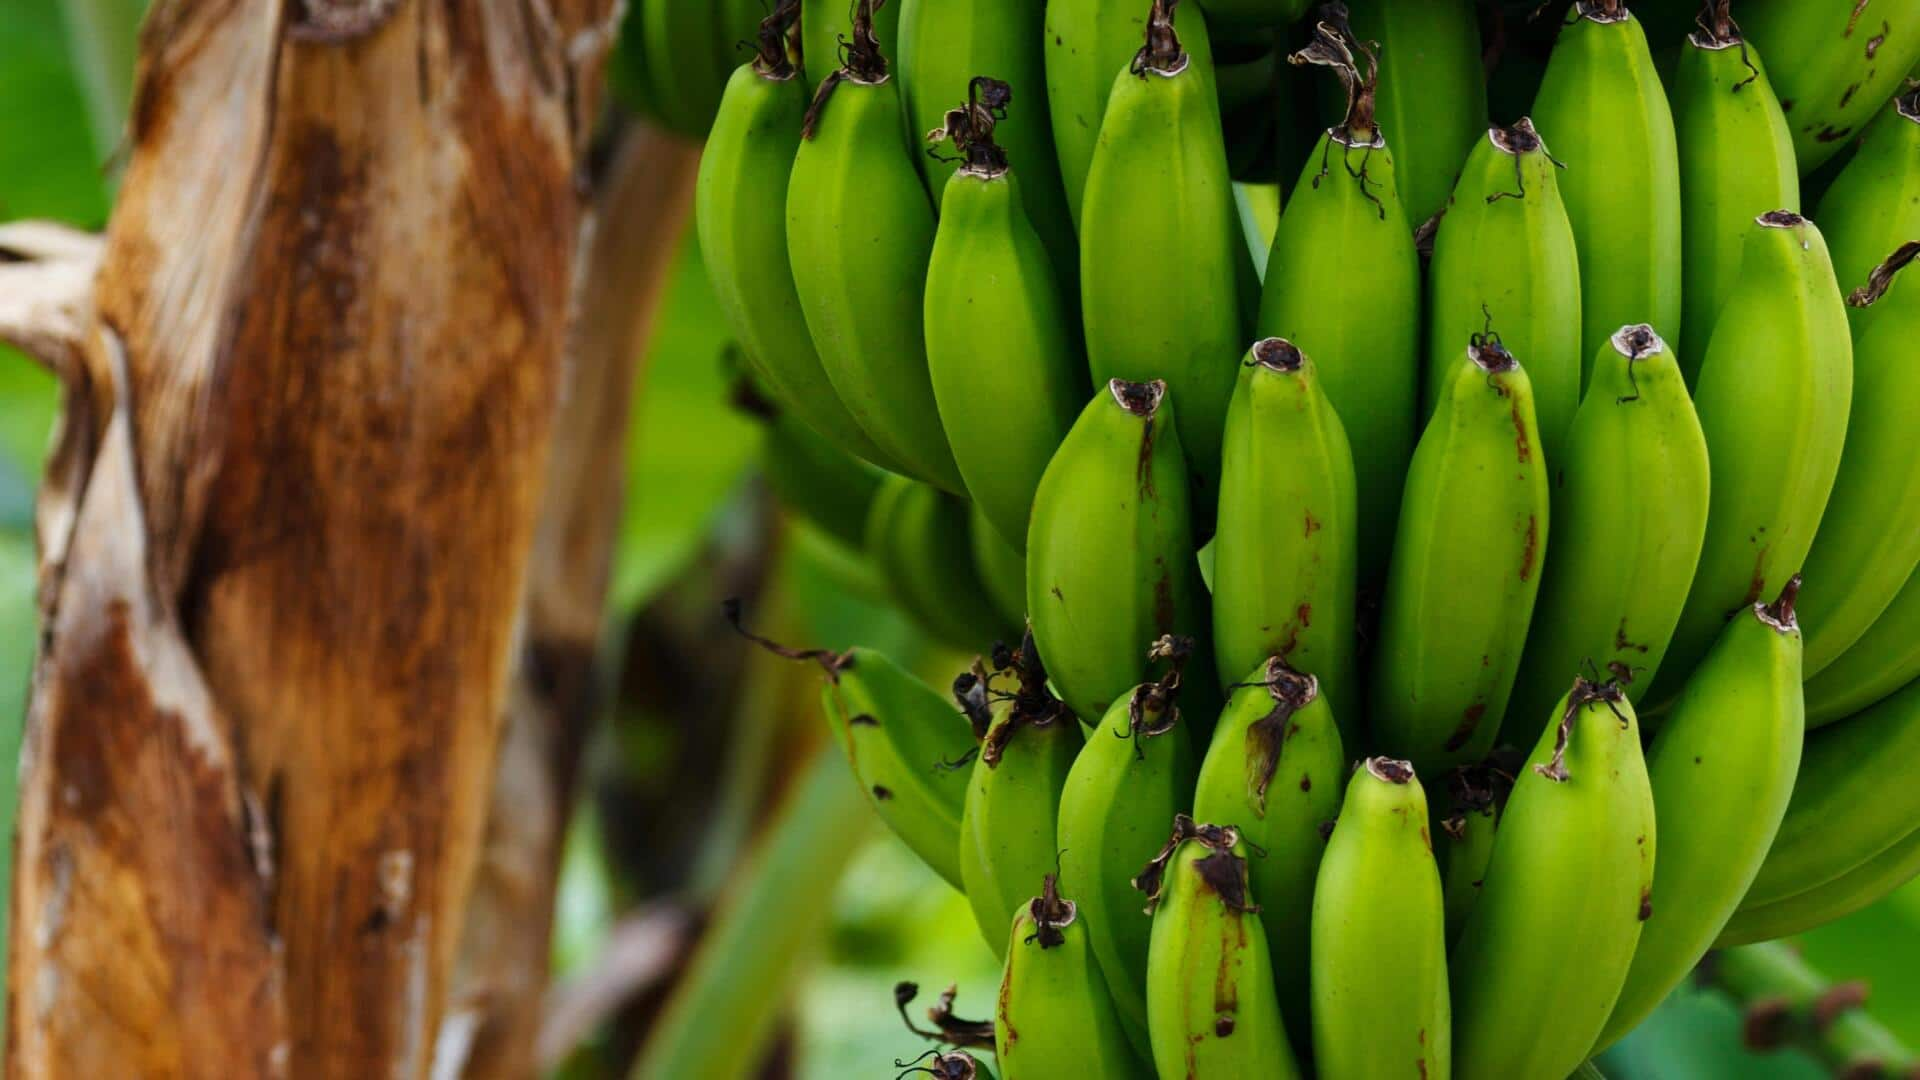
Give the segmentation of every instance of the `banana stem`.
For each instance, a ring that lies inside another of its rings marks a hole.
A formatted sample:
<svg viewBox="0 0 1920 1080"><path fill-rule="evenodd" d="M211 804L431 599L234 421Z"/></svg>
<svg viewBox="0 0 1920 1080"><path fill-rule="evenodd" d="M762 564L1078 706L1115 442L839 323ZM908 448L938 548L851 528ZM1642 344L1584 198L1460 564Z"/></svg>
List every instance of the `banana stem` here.
<svg viewBox="0 0 1920 1080"><path fill-rule="evenodd" d="M1830 983L1803 960L1793 946L1775 941L1718 951L1703 964L1702 977L1731 995L1744 1008L1743 1039L1751 1049L1764 1052L1794 1045L1829 1066L1836 1076L1853 1078L1909 1075L1920 1066L1920 1059L1865 1009L1867 990L1863 982Z"/></svg>

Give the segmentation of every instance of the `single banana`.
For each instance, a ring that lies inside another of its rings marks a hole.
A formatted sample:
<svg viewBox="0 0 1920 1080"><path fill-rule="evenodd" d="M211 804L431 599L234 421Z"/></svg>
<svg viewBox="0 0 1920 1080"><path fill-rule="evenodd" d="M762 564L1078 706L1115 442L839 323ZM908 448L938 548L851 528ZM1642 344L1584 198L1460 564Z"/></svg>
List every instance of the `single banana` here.
<svg viewBox="0 0 1920 1080"><path fill-rule="evenodd" d="M1222 428L1244 342L1239 294L1241 269L1251 278L1251 265L1241 236L1212 87L1199 70L1210 63L1201 41L1190 53L1174 30L1173 17L1180 0L1154 0L1147 39L1130 68L1111 80L1112 92L1088 174L1081 217L1082 309L1089 363L1096 385L1112 380L1165 380L1178 406L1178 425L1198 503L1210 514L1217 497Z"/></svg>
<svg viewBox="0 0 1920 1080"><path fill-rule="evenodd" d="M927 272L924 299L925 350L938 412L967 490L1005 540L1023 551L1034 492L1049 461L1090 395L1086 365L1073 332L1070 299L1062 291L1023 201L1024 174L1017 176L996 139L1010 89L1002 81L977 78L938 135L951 141L968 163L946 180L946 197Z"/></svg>
<svg viewBox="0 0 1920 1080"><path fill-rule="evenodd" d="M727 56L726 46L750 34L753 24L750 19L737 26L727 26L733 11L719 3L688 3L683 0L636 0L644 27L641 37L653 116L674 133L696 140L706 134L737 60Z"/></svg>
<svg viewBox="0 0 1920 1080"><path fill-rule="evenodd" d="M1482 758L1494 743L1514 685L1539 587L1541 565L1548 549L1549 493L1530 375L1494 335L1479 335L1449 371L1448 385L1411 461L1388 578L1373 680L1370 719L1373 745L1433 772Z"/></svg>
<svg viewBox="0 0 1920 1080"><path fill-rule="evenodd" d="M1174 425L1174 399L1163 382L1131 383L1114 380L1089 403L1048 466L1037 490L1027 546L1026 602L1035 635L1059 693L1082 719L1092 722L1142 680L1148 664L1139 644L1166 635L1203 636L1211 625L1196 559L1182 442ZM1194 664L1199 671L1212 671L1211 654L1202 647Z"/></svg>
<svg viewBox="0 0 1920 1080"><path fill-rule="evenodd" d="M1804 708L1800 692L1802 643L1793 612L1800 579L1794 578L1773 604L1759 604L1731 621L1654 736L1648 766L1658 824L1660 857L1651 914L1644 924L1627 979L1593 1054L1612 1044L1639 1025L1697 965L1736 910L1766 856L1793 793L1804 741Z"/></svg>
<svg viewBox="0 0 1920 1080"><path fill-rule="evenodd" d="M1149 654L1170 664L1161 679L1138 686L1125 700L1116 702L1093 730L1069 772L1059 805L1057 839L1061 877L1080 902L1088 939L1132 1044L1145 1058L1151 1053L1147 1038L1147 962L1152 923L1144 914L1130 878L1163 845L1168 821L1190 805L1197 770L1193 742L1178 703L1182 672L1191 643L1162 637Z"/></svg>
<svg viewBox="0 0 1920 1080"><path fill-rule="evenodd" d="M1337 721L1314 676L1297 672L1276 656L1252 671L1233 691L1215 729L1194 788L1194 814L1212 822L1231 822L1256 854L1251 867L1252 895L1257 902L1290 1031L1302 1048L1311 1043L1308 976L1313 889L1327 841L1322 828L1337 815L1347 762Z"/></svg>
<svg viewBox="0 0 1920 1080"><path fill-rule="evenodd" d="M1314 358L1316 377L1351 440L1352 469L1358 490L1359 583L1375 594L1383 579L1404 476L1418 429L1420 263L1396 187L1396 157L1372 119L1378 74L1371 54L1356 55L1336 24L1321 23L1312 45L1293 56L1296 61L1331 66L1348 86L1350 98L1343 123L1324 132L1282 214L1271 245L1257 326L1261 335L1285 338ZM1342 715L1359 712L1342 673L1314 661L1302 661L1322 679ZM1240 673L1273 648L1271 643L1254 650L1236 651L1229 669ZM1351 638L1351 628L1342 626L1336 631Z"/></svg>
<svg viewBox="0 0 1920 1080"><path fill-rule="evenodd" d="M1920 572L1911 576L1886 609L1859 641L1808 682L1805 687L1809 727L1820 727L1840 721L1880 702L1920 676Z"/></svg>
<svg viewBox="0 0 1920 1080"><path fill-rule="evenodd" d="M855 48L859 35L855 27L857 0L804 0L801 27L804 72L810 93L837 69L848 51ZM872 32L881 51L889 55L898 55L901 5L897 0L875 0L871 10Z"/></svg>
<svg viewBox="0 0 1920 1080"><path fill-rule="evenodd" d="M970 711L977 716L982 699L1002 698L980 747L967 789L958 850L963 887L982 935L1003 961L1007 942L1005 928L1011 925L1016 910L1028 901L1032 883L1056 867L1057 808L1067 775L1083 742L1080 727L1066 707L1047 690L1047 675L1030 633L1016 651L996 650L994 675L1009 678L1017 685L1010 690L991 687L992 676L978 670L956 682L956 694L971 703Z"/></svg>
<svg viewBox="0 0 1920 1080"><path fill-rule="evenodd" d="M1367 1080L1395 1076L1447 1080L1451 1067L1451 1004L1448 983L1445 904L1429 831L1427 799L1410 763L1377 757L1366 759L1354 773L1320 867L1312 902L1312 1008L1315 1073L1324 1080Z"/></svg>
<svg viewBox="0 0 1920 1080"><path fill-rule="evenodd" d="M1788 210L1762 214L1749 230L1739 275L1723 306L1701 366L1694 399L1709 451L1712 475L1707 534L1699 564L1672 642L1646 700L1663 704L1675 694L1733 613L1772 593L1802 567L1838 471L1852 389L1852 350L1840 295L1821 234L1813 223ZM1823 585L1810 579L1810 591Z"/></svg>
<svg viewBox="0 0 1920 1080"><path fill-rule="evenodd" d="M1682 268L1681 185L1674 120L1643 29L1621 0L1576 0L1556 40L1532 112L1537 123L1554 138L1559 158L1569 166L1558 184L1576 242L1581 275L1581 359L1587 362L1621 325L1645 322L1677 341L1682 331Z"/></svg>
<svg viewBox="0 0 1920 1080"><path fill-rule="evenodd" d="M768 418L761 456L761 474L780 503L855 552L864 549L865 525L885 475L881 470L847 453L789 413L779 412Z"/></svg>
<svg viewBox="0 0 1920 1080"><path fill-rule="evenodd" d="M1547 462L1559 461L1562 442L1579 405L1583 362L1581 339L1582 283L1573 234L1555 176L1555 164L1530 120L1523 118L1511 128L1491 128L1465 162L1452 201L1435 234L1429 281L1428 326L1424 416L1429 417L1456 380L1462 341L1497 326L1508 348L1526 360Z"/></svg>
<svg viewBox="0 0 1920 1080"><path fill-rule="evenodd" d="M1706 443L1677 359L1650 326L1620 327L1595 361L1591 385L1571 431L1552 499L1553 543L1548 551L1534 621L1508 715L1531 724L1546 715L1568 678L1591 662L1598 671L1626 670L1633 680L1625 689L1636 705L1661 664L1698 562L1707 527L1710 477ZM1537 735L1530 727L1516 726L1507 736L1524 745Z"/></svg>
<svg viewBox="0 0 1920 1080"><path fill-rule="evenodd" d="M1872 322L1856 323L1852 402L1838 476L1805 563L1806 579L1823 586L1810 591L1802 615L1807 641L1806 671L1817 676L1867 633L1920 563L1920 464L1913 453L1912 422L1920 412L1920 372L1913 367L1913 344L1920 339L1920 270L1894 278L1920 251L1920 241L1909 241L1892 254L1849 299L1856 309L1870 306L1881 310Z"/></svg>
<svg viewBox="0 0 1920 1080"><path fill-rule="evenodd" d="M1316 364L1288 340L1268 337L1251 348L1227 416L1213 570L1213 629L1220 684L1228 685L1273 655L1314 673L1338 717L1357 716L1359 691L1355 657L1355 582L1358 533L1353 457L1339 417L1321 387ZM1357 727L1342 730L1352 740Z"/></svg>
<svg viewBox="0 0 1920 1080"><path fill-rule="evenodd" d="M1741 905L1743 911L1770 905L1835 881L1884 852L1911 833L1920 819L1920 785L1907 780L1907 771L1920 756L1920 684L1915 684L1848 720L1808 736L1793 797L1771 849Z"/></svg>
<svg viewBox="0 0 1920 1080"><path fill-rule="evenodd" d="M1487 125L1487 105L1478 17L1473 0L1351 0L1351 28L1360 39L1379 42L1380 68L1377 120L1387 144L1392 147L1397 188L1408 219L1416 224L1430 219L1446 206L1465 158Z"/></svg>
<svg viewBox="0 0 1920 1080"><path fill-rule="evenodd" d="M997 1060L1005 1080L1046 1080L1077 1075L1125 1080L1151 1076L1128 1042L1089 942L1089 928L1076 903L1062 897L1055 875L1045 875L1042 891L1015 914L1007 947L994 1025Z"/></svg>
<svg viewBox="0 0 1920 1080"><path fill-rule="evenodd" d="M942 642L960 649L980 649L1005 636L1018 624L1002 620L976 570L968 535L968 508L963 500L904 477L887 475L868 512L865 549L897 604L917 624Z"/></svg>
<svg viewBox="0 0 1920 1080"><path fill-rule="evenodd" d="M1442 866L1448 943L1455 942L1482 890L1495 843L1501 806L1511 791L1513 778L1489 762L1455 768L1448 773L1448 813L1436 822Z"/></svg>
<svg viewBox="0 0 1920 1080"><path fill-rule="evenodd" d="M996 612L1007 624L1017 626L1025 624L1025 559L1020 551L1001 537L1000 533L986 520L976 502L970 505L968 535L975 569Z"/></svg>
<svg viewBox="0 0 1920 1080"><path fill-rule="evenodd" d="M1615 684L1598 685L1580 678L1559 707L1559 720L1544 730L1504 812L1485 884L1452 955L1454 1076L1464 1078L1563 1077L1585 1061L1619 994L1651 903L1655 848L1653 799L1633 708Z"/></svg>
<svg viewBox="0 0 1920 1080"><path fill-rule="evenodd" d="M827 375L845 407L887 457L918 478L957 494L965 490L940 423L926 364L922 318L925 276L936 230L933 211L905 144L905 120L898 93L872 35L872 0L855 0L858 29L846 64L826 80L807 111L787 193L787 241L794 282L810 336Z"/></svg>
<svg viewBox="0 0 1920 1080"><path fill-rule="evenodd" d="M1147 895L1152 916L1147 992L1153 1059L1159 1076L1238 1080L1297 1080L1301 1073L1289 1044L1274 986L1275 970L1258 906L1250 893L1246 847L1235 827L1196 823L1192 817L1180 813L1166 847L1134 880Z"/></svg>
<svg viewBox="0 0 1920 1080"><path fill-rule="evenodd" d="M1694 380L1721 305L1738 272L1745 237L1755 216L1774 208L1800 209L1799 179L1788 125L1757 49L1747 43L1729 13L1727 0L1708 0L1696 28L1681 48L1671 95L1678 150L1682 232L1682 317L1678 339L1690 382Z"/></svg>
<svg viewBox="0 0 1920 1080"><path fill-rule="evenodd" d="M1864 286L1893 243L1920 239L1920 84L1914 85L1885 107L1862 134L1856 150L1821 197L1816 218L1829 247L1837 279L1846 290ZM1861 340L1869 326L1893 305L1849 309L1855 341Z"/></svg>
<svg viewBox="0 0 1920 1080"><path fill-rule="evenodd" d="M1811 173L1847 145L1853 135L1898 90L1905 75L1920 61L1920 3L1915 0L1856 0L1852 3L1806 3L1801 0L1752 0L1742 6L1742 25L1770 62L1771 75L1788 117L1801 173Z"/></svg>
<svg viewBox="0 0 1920 1080"><path fill-rule="evenodd" d="M1830 882L1776 902L1740 911L1727 923L1714 947L1723 948L1792 936L1823 926L1872 905L1920 876L1920 828L1885 851Z"/></svg>

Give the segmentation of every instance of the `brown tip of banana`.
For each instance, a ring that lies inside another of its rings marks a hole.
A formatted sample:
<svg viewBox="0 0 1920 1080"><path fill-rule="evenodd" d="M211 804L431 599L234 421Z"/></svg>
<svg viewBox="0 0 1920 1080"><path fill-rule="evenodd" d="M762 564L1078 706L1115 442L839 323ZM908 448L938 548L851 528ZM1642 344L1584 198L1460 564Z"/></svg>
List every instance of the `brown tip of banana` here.
<svg viewBox="0 0 1920 1080"><path fill-rule="evenodd" d="M1757 617L1764 623L1783 634L1797 633L1799 629L1795 607L1802 584L1802 576L1796 573L1786 582L1777 598L1771 604L1757 603L1754 608Z"/></svg>
<svg viewBox="0 0 1920 1080"><path fill-rule="evenodd" d="M1529 117L1523 117L1508 127L1494 126L1489 128L1488 137L1495 147L1505 153L1516 156L1541 150L1544 144Z"/></svg>
<svg viewBox="0 0 1920 1080"><path fill-rule="evenodd" d="M1154 0L1146 24L1145 43L1135 56L1129 69L1133 75L1144 78L1151 74L1169 77L1179 74L1188 68L1190 60L1180 41L1175 28L1175 16L1180 0Z"/></svg>
<svg viewBox="0 0 1920 1080"><path fill-rule="evenodd" d="M1404 786L1415 779L1415 769L1409 761L1384 757L1370 757L1363 762L1368 773L1377 779L1387 783Z"/></svg>
<svg viewBox="0 0 1920 1080"><path fill-rule="evenodd" d="M1787 209L1780 209L1762 213L1755 218L1757 224L1764 227L1784 229L1796 229L1806 224L1807 219L1795 212Z"/></svg>
<svg viewBox="0 0 1920 1080"><path fill-rule="evenodd" d="M1651 326L1643 323L1623 326L1611 336L1610 341L1613 348L1621 355L1631 360L1638 360L1664 352L1666 345Z"/></svg>
<svg viewBox="0 0 1920 1080"><path fill-rule="evenodd" d="M1296 373L1303 367L1306 355L1295 345L1284 338L1270 337L1256 342L1251 349L1252 364L1283 373Z"/></svg>
<svg viewBox="0 0 1920 1080"><path fill-rule="evenodd" d="M1166 393L1167 386L1164 380L1157 379L1145 382L1132 382L1114 378L1109 385L1109 392L1118 405L1127 412L1142 419L1150 420L1157 412Z"/></svg>
<svg viewBox="0 0 1920 1080"><path fill-rule="evenodd" d="M1573 12L1576 18L1583 18L1599 24L1609 24L1627 21L1631 16L1623 0L1577 0Z"/></svg>
<svg viewBox="0 0 1920 1080"><path fill-rule="evenodd" d="M1891 286L1897 274L1920 255L1920 241L1909 241L1902 244L1890 256L1871 271L1867 283L1851 292L1846 299L1851 307L1862 308L1868 307L1882 298Z"/></svg>

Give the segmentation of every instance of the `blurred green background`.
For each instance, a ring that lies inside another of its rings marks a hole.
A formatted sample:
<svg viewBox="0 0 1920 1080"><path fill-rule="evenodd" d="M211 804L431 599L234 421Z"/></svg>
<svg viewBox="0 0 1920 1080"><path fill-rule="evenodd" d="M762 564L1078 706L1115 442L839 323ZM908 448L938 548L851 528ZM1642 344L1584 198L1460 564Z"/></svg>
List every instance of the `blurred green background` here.
<svg viewBox="0 0 1920 1080"><path fill-rule="evenodd" d="M749 517L759 429L729 406L721 323L691 239L685 244L650 351L629 448L630 498L622 521L614 600L617 619L640 612L669 586L705 569L702 557ZM892 1076L891 1061L922 1049L892 1012L891 985L900 978L921 981L928 996L957 981L962 1015L990 1013L998 975L961 899L891 838L873 830L832 895L798 896L796 902L830 906L831 929L807 978L788 998L796 1011L802 1077ZM47 217L90 229L102 226L110 204L112 144L128 76L138 0L0 0L0 220ZM32 499L58 403L55 384L36 364L0 348L0 759L0 824L10 836L20 729L34 639ZM1737 1011L1715 992L1686 990L1602 1064L1613 1077L1680 1078L1825 1076L1809 1061L1788 1052L1759 1058L1740 1050ZM1878 906L1804 938L1805 957L1830 977L1869 981L1874 1012L1911 1045L1920 1044L1920 887L1911 887ZM802 638L839 647L858 641L915 657L939 683L958 668L958 657L931 655L898 620L846 588L830 542L804 534L786 548L780 566ZM623 900L600 861L599 824L584 810L565 870L555 963L565 972L591 963Z"/></svg>

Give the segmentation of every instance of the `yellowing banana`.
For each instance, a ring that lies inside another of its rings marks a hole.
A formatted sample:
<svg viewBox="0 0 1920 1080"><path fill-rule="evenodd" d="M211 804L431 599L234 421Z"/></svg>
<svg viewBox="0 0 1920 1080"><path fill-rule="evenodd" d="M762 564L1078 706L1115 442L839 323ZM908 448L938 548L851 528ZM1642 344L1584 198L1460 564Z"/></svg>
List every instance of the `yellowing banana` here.
<svg viewBox="0 0 1920 1080"><path fill-rule="evenodd" d="M1043 1080L1071 1076L1145 1078L1150 1074L1136 1059L1128 1043L1089 944L1087 927L1075 903L1062 897L1054 874L1045 876L1041 895L1033 898L1014 916L994 1022L996 1057L1005 1080Z"/></svg>
<svg viewBox="0 0 1920 1080"><path fill-rule="evenodd" d="M1352 0L1351 27L1360 40L1379 42L1380 66L1377 119L1385 140L1393 150L1394 178L1409 221L1423 223L1445 207L1467 154L1487 127L1487 105L1477 11L1471 0Z"/></svg>

